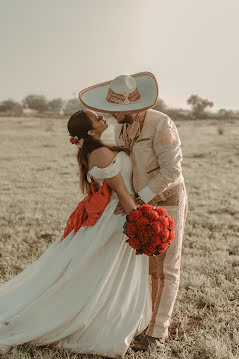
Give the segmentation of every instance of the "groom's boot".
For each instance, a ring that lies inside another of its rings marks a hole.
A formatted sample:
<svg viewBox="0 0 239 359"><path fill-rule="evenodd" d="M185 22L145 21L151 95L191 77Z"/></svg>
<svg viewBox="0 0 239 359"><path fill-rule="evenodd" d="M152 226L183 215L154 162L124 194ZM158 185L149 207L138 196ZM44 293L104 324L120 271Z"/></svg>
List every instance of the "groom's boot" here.
<svg viewBox="0 0 239 359"><path fill-rule="evenodd" d="M158 345L157 340L158 342L158 338L152 337L153 336L144 335L142 339L138 342L137 342L130 348L135 351L146 351L150 349L152 350L156 349Z"/></svg>

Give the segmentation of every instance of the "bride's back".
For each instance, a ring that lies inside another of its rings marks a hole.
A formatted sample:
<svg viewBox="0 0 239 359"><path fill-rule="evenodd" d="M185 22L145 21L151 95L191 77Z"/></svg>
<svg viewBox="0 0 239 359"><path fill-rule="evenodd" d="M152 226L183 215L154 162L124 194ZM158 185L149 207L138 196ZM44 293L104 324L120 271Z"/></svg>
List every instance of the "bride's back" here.
<svg viewBox="0 0 239 359"><path fill-rule="evenodd" d="M89 156L89 169L88 174L93 177L101 186L104 180L104 179L113 177L120 173L125 183L127 189L129 193L133 194L134 192L132 181L132 162L130 156L126 152L122 151L117 153L106 148L100 148L91 154L95 156Z"/></svg>

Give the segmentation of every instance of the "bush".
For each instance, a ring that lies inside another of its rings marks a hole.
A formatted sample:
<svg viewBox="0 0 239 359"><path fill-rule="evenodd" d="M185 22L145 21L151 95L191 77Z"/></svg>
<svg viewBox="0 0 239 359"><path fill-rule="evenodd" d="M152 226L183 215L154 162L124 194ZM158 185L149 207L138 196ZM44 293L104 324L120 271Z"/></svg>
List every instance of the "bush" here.
<svg viewBox="0 0 239 359"><path fill-rule="evenodd" d="M10 116L18 116L22 115L23 111L21 104L10 99L3 101L0 105L0 113L1 115Z"/></svg>
<svg viewBox="0 0 239 359"><path fill-rule="evenodd" d="M81 110L85 108L81 103L79 99L73 98L67 101L63 109L64 114L68 116L72 115L73 113Z"/></svg>
<svg viewBox="0 0 239 359"><path fill-rule="evenodd" d="M195 119L206 118L207 115L205 111L207 107L213 107L213 102L208 100L209 99L204 99L199 96L195 94L193 94L187 99L187 103L190 105L191 105L192 110L191 115L192 113L192 118Z"/></svg>
<svg viewBox="0 0 239 359"><path fill-rule="evenodd" d="M25 108L27 108L38 111L40 114L49 110L48 102L44 95L29 95L25 97L22 102Z"/></svg>
<svg viewBox="0 0 239 359"><path fill-rule="evenodd" d="M63 106L63 102L64 103L62 99L60 98L56 98L48 102L49 111L52 112L56 114L60 114Z"/></svg>

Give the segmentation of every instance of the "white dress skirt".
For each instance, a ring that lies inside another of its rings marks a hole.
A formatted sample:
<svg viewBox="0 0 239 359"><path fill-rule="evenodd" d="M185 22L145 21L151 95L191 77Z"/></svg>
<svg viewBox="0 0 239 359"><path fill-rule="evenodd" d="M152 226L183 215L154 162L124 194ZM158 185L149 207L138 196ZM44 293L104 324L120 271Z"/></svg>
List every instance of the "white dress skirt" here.
<svg viewBox="0 0 239 359"><path fill-rule="evenodd" d="M0 288L0 348L9 347L25 343L29 343L37 346L50 344L58 348L63 348L73 352L88 354L95 354L112 358L123 358L134 336L144 330L150 321L152 310L150 282L148 272L148 257L144 255L135 255L135 251L125 242L126 238L123 233L124 216L113 214L119 201L116 192L112 192L110 202L95 225L90 227L81 227L77 233L72 232L61 242L62 232L58 237L40 257L23 271L4 284ZM120 172L130 193L133 193L132 182L132 165L130 157L124 152L119 152L109 166L103 169L94 166L89 173L96 179L102 183L104 179L112 177Z"/></svg>

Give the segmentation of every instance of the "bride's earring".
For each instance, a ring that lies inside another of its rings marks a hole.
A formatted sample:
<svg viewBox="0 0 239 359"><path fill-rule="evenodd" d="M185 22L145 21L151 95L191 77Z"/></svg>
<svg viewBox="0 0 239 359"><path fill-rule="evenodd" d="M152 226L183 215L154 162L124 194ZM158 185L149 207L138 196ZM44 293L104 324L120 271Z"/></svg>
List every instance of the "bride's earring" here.
<svg viewBox="0 0 239 359"><path fill-rule="evenodd" d="M89 130L87 133L89 134L87 135L94 136L95 134L96 133L92 130Z"/></svg>

